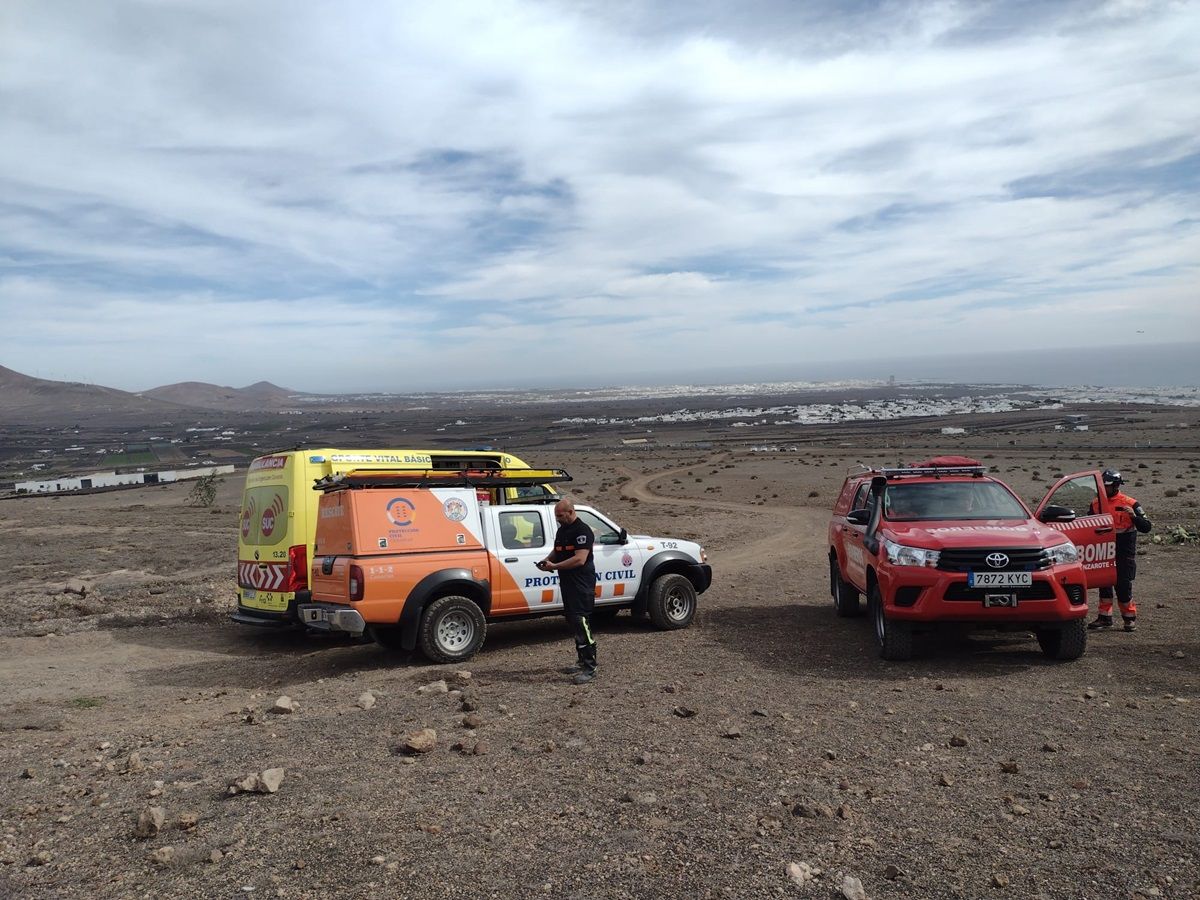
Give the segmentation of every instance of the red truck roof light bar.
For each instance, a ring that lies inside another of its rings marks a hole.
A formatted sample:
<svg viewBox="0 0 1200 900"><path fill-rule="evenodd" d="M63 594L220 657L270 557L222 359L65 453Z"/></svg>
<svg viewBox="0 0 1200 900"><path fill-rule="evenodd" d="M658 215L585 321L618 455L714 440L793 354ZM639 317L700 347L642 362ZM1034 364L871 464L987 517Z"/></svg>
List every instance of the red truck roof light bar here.
<svg viewBox="0 0 1200 900"><path fill-rule="evenodd" d="M908 477L939 477L957 475L969 475L973 477L982 477L987 471L987 467L982 465L976 466L950 466L883 468L878 471L884 478Z"/></svg>

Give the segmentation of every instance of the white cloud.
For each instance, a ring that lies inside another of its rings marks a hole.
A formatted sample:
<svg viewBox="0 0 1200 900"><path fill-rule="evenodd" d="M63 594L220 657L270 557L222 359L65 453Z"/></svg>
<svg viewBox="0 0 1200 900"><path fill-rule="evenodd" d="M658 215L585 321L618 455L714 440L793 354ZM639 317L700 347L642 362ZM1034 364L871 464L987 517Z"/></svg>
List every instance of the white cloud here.
<svg viewBox="0 0 1200 900"><path fill-rule="evenodd" d="M1197 202L1200 149L1200 7L1121 2L1039 9L1036 16L966 3L887 5L854 13L793 3L703 4L668 9L655 4L282 4L122 2L92 6L27 0L6 4L6 60L0 92L10 110L0 151L0 312L29 338L4 343L3 363L133 389L186 378L246 384L267 377L307 390L436 387L448 345L461 383L486 384L525 331L550 329L556 341L597 349L575 358L576 371L610 382L617 367L667 371L681 356L748 364L844 358L846 325L867 316L918 355L959 349L983 322L1005 346L1063 346L1092 339L1072 323L1081 303L1102 301L1106 329L1131 330L1148 317L1162 341L1199 333L1194 290L1200 256ZM281 372L267 364L280 333L322 364ZM189 341L164 351L184 328Z"/></svg>

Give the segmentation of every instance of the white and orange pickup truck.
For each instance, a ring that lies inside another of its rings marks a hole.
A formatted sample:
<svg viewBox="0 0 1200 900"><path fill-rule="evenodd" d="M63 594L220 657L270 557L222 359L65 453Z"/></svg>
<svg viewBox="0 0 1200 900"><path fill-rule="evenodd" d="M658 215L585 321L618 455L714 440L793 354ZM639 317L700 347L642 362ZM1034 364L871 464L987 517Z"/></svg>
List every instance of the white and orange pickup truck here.
<svg viewBox="0 0 1200 900"><path fill-rule="evenodd" d="M484 644L488 623L561 613L562 603L556 576L535 567L551 548L556 528L552 495L515 503L497 502L514 494L513 488L554 484L571 480L565 471L513 469L445 471L350 472L321 480L311 578L311 600L298 605L298 617L308 628L360 635L366 632L385 647L420 651L434 662L456 662L472 657ZM687 627L695 617L698 595L711 586L712 572L701 545L680 539L632 535L593 507L576 505L576 513L593 530L597 612L629 608L666 630Z"/></svg>

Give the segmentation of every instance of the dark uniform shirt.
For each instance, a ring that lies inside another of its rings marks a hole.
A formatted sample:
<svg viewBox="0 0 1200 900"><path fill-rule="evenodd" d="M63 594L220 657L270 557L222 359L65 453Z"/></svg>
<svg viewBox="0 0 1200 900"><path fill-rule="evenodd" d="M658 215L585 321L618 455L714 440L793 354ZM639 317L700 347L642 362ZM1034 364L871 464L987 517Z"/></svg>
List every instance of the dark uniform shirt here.
<svg viewBox="0 0 1200 900"><path fill-rule="evenodd" d="M593 556L594 532L579 517L574 522L559 527L556 533L553 553L550 558L553 563L562 562L574 556L577 550L587 549L586 564L575 568L558 571L560 588L565 603L570 599L594 599L594 593L596 578Z"/></svg>

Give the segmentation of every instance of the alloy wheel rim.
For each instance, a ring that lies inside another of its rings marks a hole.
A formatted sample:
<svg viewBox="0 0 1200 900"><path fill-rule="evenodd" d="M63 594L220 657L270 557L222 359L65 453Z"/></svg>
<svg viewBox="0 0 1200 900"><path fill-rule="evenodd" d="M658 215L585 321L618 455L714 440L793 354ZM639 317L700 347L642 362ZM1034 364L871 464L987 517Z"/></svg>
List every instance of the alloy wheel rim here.
<svg viewBox="0 0 1200 900"><path fill-rule="evenodd" d="M465 613L455 611L445 615L439 620L436 631L438 643L444 650L456 652L468 645L473 639L475 631L475 625Z"/></svg>
<svg viewBox="0 0 1200 900"><path fill-rule="evenodd" d="M687 618L690 612L691 606L690 598L686 597L681 590L673 590L667 594L666 603L666 608L667 616L673 621L681 621Z"/></svg>

